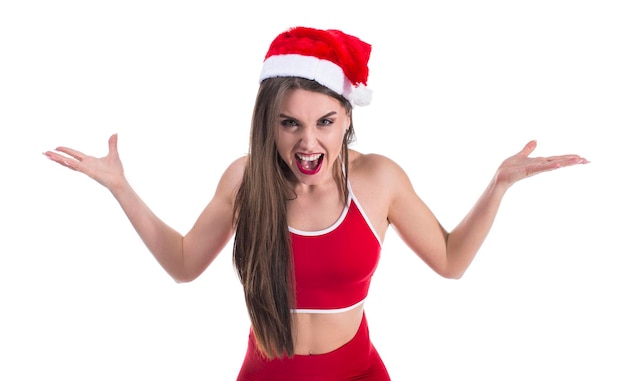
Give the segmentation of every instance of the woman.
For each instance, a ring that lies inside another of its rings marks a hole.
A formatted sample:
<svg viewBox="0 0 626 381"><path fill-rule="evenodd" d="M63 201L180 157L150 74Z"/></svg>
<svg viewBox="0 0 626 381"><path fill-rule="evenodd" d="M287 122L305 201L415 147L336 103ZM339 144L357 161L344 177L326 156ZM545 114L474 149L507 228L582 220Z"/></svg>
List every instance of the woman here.
<svg viewBox="0 0 626 381"><path fill-rule="evenodd" d="M537 143L531 141L518 153L503 161L481 197L463 220L450 232L446 231L416 193L404 171L395 163L384 156L360 153L347 148L353 138L352 111L354 105L367 105L370 99L367 83L370 45L340 31L298 27L282 33L272 42L263 65L261 81L253 114L249 154L233 162L223 173L214 196L187 234L182 236L154 215L127 182L117 150L117 135L110 137L108 156L97 159L64 146L45 153L52 161L88 175L110 190L153 255L171 276L179 282L188 282L199 276L222 250L234 234L233 259L242 283L252 326L248 348L238 380L390 380L386 368L370 340L363 306L387 229L392 224L405 243L435 271L444 277L460 278L467 269L489 231L506 190L517 181L542 172L588 162L577 155L529 158Z"/></svg>

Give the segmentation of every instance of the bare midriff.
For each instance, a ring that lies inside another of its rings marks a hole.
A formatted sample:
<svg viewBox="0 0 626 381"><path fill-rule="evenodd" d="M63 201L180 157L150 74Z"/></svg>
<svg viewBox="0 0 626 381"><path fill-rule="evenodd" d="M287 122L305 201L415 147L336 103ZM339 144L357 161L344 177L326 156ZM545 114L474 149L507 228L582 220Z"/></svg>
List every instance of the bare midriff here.
<svg viewBox="0 0 626 381"><path fill-rule="evenodd" d="M297 312L292 314L295 345L295 353L298 355L312 355L328 353L339 348L350 341L355 335L360 325L363 313L363 305L360 305L350 310L336 313L309 313Z"/></svg>

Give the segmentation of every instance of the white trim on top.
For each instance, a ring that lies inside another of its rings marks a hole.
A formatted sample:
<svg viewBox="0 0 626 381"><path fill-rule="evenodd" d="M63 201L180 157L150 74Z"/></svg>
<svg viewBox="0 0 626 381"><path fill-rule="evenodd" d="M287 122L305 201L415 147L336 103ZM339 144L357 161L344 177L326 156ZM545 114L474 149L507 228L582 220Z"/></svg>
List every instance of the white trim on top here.
<svg viewBox="0 0 626 381"><path fill-rule="evenodd" d="M327 314L342 313L354 309L363 304L364 304L365 300L365 299L362 300L350 306L344 308L332 309L291 309L292 314L293 313L308 313Z"/></svg>
<svg viewBox="0 0 626 381"><path fill-rule="evenodd" d="M353 192L349 180L348 182L348 186L349 194L351 199L355 204L359 210L362 216L366 222L374 236L375 236L381 248L383 243L378 234L376 230L368 217L360 203L356 197Z"/></svg>
<svg viewBox="0 0 626 381"><path fill-rule="evenodd" d="M345 219L347 215L351 201L353 195L349 194L349 198L347 203L338 219L330 226L326 228L319 230L310 231L300 230L289 226L288 228L290 232L302 236L318 236L323 235L332 231L336 229Z"/></svg>

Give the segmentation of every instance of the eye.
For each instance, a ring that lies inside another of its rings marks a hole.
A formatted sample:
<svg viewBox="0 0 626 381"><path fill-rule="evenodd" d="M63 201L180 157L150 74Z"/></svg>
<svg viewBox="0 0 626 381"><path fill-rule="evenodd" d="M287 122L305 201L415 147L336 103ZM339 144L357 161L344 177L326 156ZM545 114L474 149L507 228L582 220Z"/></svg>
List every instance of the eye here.
<svg viewBox="0 0 626 381"><path fill-rule="evenodd" d="M335 123L333 119L323 118L325 119L321 119L318 123L318 125L326 127L326 126L330 126Z"/></svg>
<svg viewBox="0 0 626 381"><path fill-rule="evenodd" d="M280 125L284 127L297 127L298 125L298 124L295 120L291 119L283 119L280 121Z"/></svg>

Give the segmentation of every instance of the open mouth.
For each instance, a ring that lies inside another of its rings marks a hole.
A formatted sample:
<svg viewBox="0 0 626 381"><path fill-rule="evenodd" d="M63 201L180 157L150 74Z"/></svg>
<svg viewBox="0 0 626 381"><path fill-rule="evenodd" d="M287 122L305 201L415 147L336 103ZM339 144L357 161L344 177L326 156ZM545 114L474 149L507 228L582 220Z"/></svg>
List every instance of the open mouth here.
<svg viewBox="0 0 626 381"><path fill-rule="evenodd" d="M323 161L324 155L320 153L316 154L302 154L298 153L295 155L298 168L303 174L310 175L316 174L320 170Z"/></svg>

